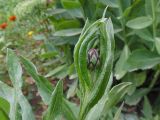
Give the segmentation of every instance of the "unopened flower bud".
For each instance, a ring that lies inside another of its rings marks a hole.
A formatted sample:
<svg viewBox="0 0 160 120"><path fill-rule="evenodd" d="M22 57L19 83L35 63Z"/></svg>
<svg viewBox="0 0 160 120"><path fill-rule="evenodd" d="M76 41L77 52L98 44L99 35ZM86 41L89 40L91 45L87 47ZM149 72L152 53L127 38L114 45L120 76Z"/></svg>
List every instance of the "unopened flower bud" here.
<svg viewBox="0 0 160 120"><path fill-rule="evenodd" d="M97 50L93 48L89 50L88 53L88 67L91 68L95 68L98 63L99 65L99 55Z"/></svg>

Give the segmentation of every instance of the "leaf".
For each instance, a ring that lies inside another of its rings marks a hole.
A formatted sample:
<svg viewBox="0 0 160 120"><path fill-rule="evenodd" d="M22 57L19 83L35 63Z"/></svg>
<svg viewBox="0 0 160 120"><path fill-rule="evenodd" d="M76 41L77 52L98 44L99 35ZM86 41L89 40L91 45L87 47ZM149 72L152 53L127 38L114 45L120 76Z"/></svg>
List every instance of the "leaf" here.
<svg viewBox="0 0 160 120"><path fill-rule="evenodd" d="M61 2L64 8L67 9L79 8L80 6L80 4L78 0L61 0Z"/></svg>
<svg viewBox="0 0 160 120"><path fill-rule="evenodd" d="M157 54L153 52L143 49L140 49L133 51L127 60L125 65L124 68L128 71L134 71L139 69L146 70L144 69L149 69L160 63L160 56Z"/></svg>
<svg viewBox="0 0 160 120"><path fill-rule="evenodd" d="M148 91L148 89L142 88L140 89L138 89L131 95L126 96L125 103L129 105L137 105L144 95L146 95Z"/></svg>
<svg viewBox="0 0 160 120"><path fill-rule="evenodd" d="M11 80L13 85L18 88L21 88L22 86L22 82L21 78L22 74L22 69L20 63L19 64L18 59L15 54L11 49L7 49L7 66L9 74Z"/></svg>
<svg viewBox="0 0 160 120"><path fill-rule="evenodd" d="M19 91L18 96L18 100L21 108L22 120L35 120L34 115L32 111L32 109L26 98L24 96L21 91Z"/></svg>
<svg viewBox="0 0 160 120"><path fill-rule="evenodd" d="M63 98L63 102L62 111L64 115L67 120L76 120L77 119L76 116L78 116L79 108L77 105L70 102L64 99Z"/></svg>
<svg viewBox="0 0 160 120"><path fill-rule="evenodd" d="M153 21L151 17L147 16L149 17L145 16L141 16L143 17L138 17L128 21L126 24L126 26L130 27L128 28L137 29L142 29L147 27L151 25Z"/></svg>
<svg viewBox="0 0 160 120"><path fill-rule="evenodd" d="M44 36L46 35L40 34L36 35L32 35L34 36L32 38L37 41L40 41L48 39Z"/></svg>
<svg viewBox="0 0 160 120"><path fill-rule="evenodd" d="M105 90L109 80L111 74L113 62L114 42L114 37L113 26L111 20L112 19L109 19L103 18L98 20L92 24L86 29L86 24L81 35L80 36L79 40L75 47L74 54L74 61L75 67L77 71L80 82L80 84L82 96L84 95L83 99L85 98L84 102L80 105L82 105L80 111L79 118L81 119L85 119L86 116L90 109L96 105L101 98L105 92ZM91 76L90 72L91 72L87 67L87 59L83 56L87 56L87 50L90 48L89 43L94 41L96 37L100 37L101 39L99 40L100 44L100 55L101 65L97 70L97 79L95 78L96 80L93 84L93 82L90 76ZM98 32L98 36L97 34Z"/></svg>
<svg viewBox="0 0 160 120"><path fill-rule="evenodd" d="M44 120L53 120L57 117L58 113L59 115L62 109L63 97L63 83L61 79L57 84L54 91L53 92L51 98L51 102L50 100L49 106L44 116Z"/></svg>
<svg viewBox="0 0 160 120"><path fill-rule="evenodd" d="M54 33L54 36L61 36L66 37L75 36L80 34L82 30L81 28L74 28L72 29L68 29L57 31Z"/></svg>
<svg viewBox="0 0 160 120"><path fill-rule="evenodd" d="M136 115L138 114L133 113L131 114L124 114L124 118L123 116L124 120L139 120L138 116Z"/></svg>
<svg viewBox="0 0 160 120"><path fill-rule="evenodd" d="M152 119L153 118L152 113L153 113L151 105L149 102L150 101L146 98L148 97L144 97L143 111L144 116L148 119Z"/></svg>
<svg viewBox="0 0 160 120"><path fill-rule="evenodd" d="M11 49L7 49L7 65L9 73L10 78L13 84L13 101L10 101L10 116L9 114L10 119L14 120L18 120L22 117L23 120L29 120L27 119L34 120L35 120L35 118L32 112L31 106L30 106L28 102L23 95L21 90L22 84L22 70L21 66L19 62L19 60L15 54ZM23 113L20 113L20 108L21 106L22 112ZM22 98L24 99L21 99ZM24 104L21 104L22 103ZM20 107L19 106L20 104Z"/></svg>
<svg viewBox="0 0 160 120"><path fill-rule="evenodd" d="M89 0L79 0L81 4L85 18L89 18L87 19L92 20L95 18L93 18L96 11L96 5L94 1L90 2Z"/></svg>
<svg viewBox="0 0 160 120"><path fill-rule="evenodd" d="M101 3L105 6L113 7L114 8L118 8L118 2L115 0L99 0L98 3Z"/></svg>
<svg viewBox="0 0 160 120"><path fill-rule="evenodd" d="M158 37L156 37L155 40L155 44L158 54L160 54L160 38Z"/></svg>
<svg viewBox="0 0 160 120"><path fill-rule="evenodd" d="M16 98L15 100L16 95L15 97L15 90L4 83L0 81L0 97L1 97L5 99L10 103L10 107L9 118L11 119L12 118L14 120L19 119L17 117L19 116L16 116L18 112L17 105L18 103L16 102L18 102Z"/></svg>
<svg viewBox="0 0 160 120"><path fill-rule="evenodd" d="M117 111L113 119L114 120L120 120L120 119L121 115L120 117L121 113L124 103L123 102Z"/></svg>
<svg viewBox="0 0 160 120"><path fill-rule="evenodd" d="M126 74L122 80L124 82L129 82L133 83L134 86L137 87L141 86L145 81L146 79L146 72L142 72L136 73L137 72L134 72Z"/></svg>
<svg viewBox="0 0 160 120"><path fill-rule="evenodd" d="M152 4L152 1L149 0L145 0L145 10L146 14L152 17L153 17L153 13L152 15L153 11ZM155 6L154 5L154 7L155 7Z"/></svg>
<svg viewBox="0 0 160 120"><path fill-rule="evenodd" d="M4 99L0 97L0 114L1 120L9 120L9 115L8 115L10 107L8 101L7 101ZM1 95L0 94L0 96L1 96Z"/></svg>
<svg viewBox="0 0 160 120"><path fill-rule="evenodd" d="M73 84L69 87L69 89L67 93L67 99L69 99L69 98L74 96L76 92L78 82L77 84L77 80L75 80Z"/></svg>
<svg viewBox="0 0 160 120"><path fill-rule="evenodd" d="M14 100L10 101L10 113L9 115L10 119L17 120L19 120L20 115L18 105L19 107L18 100L18 91L21 89L22 85L22 78L21 80L22 73L22 69L17 57L14 52L10 49L7 49L7 66L9 74L9 76L11 80L14 87L12 95L13 95L13 99Z"/></svg>
<svg viewBox="0 0 160 120"><path fill-rule="evenodd" d="M1 97L11 103L12 101L13 103L13 91L14 93L13 89L4 83L0 81L0 97Z"/></svg>
<svg viewBox="0 0 160 120"><path fill-rule="evenodd" d="M54 93L55 94L54 92L52 94L53 88L50 82L44 77L38 74L38 73L35 66L34 65L34 64L25 58L23 57L19 57L22 59L20 59L28 73L32 76L36 83L38 88L38 90L43 101L48 105L51 101L51 96L52 98ZM65 106L65 110L64 111L69 109L70 111L70 107L66 105L63 106ZM62 106L64 103L62 101L58 101L61 102L59 106L58 107ZM63 83L61 83L57 84L57 87L60 84L60 85ZM59 86L57 89L60 89ZM56 93L56 95L58 94L60 93ZM55 90L57 91L55 87ZM55 97L54 99L56 99ZM64 112L63 114L65 114Z"/></svg>
<svg viewBox="0 0 160 120"><path fill-rule="evenodd" d="M72 19L74 20L63 20L55 22L53 22L54 25L56 30L59 30L73 28L71 29L76 28L80 28L81 26L80 20L79 22L77 19Z"/></svg>
<svg viewBox="0 0 160 120"><path fill-rule="evenodd" d="M127 72L124 68L124 64L125 64L127 59L128 59L130 52L130 51L127 45L125 45L119 59L116 64L115 69L115 75L116 79L121 79Z"/></svg>
<svg viewBox="0 0 160 120"><path fill-rule="evenodd" d="M107 115L107 111L108 111L121 100L128 91L129 86L133 83L129 82L124 82L122 83L121 83L113 87L110 91L108 95L108 99L105 103L103 110L101 114L102 116L106 116Z"/></svg>
<svg viewBox="0 0 160 120"><path fill-rule="evenodd" d="M52 58L56 56L57 54L58 56L58 52L56 51L50 51L52 52L47 52L43 54L40 55L41 58L48 58L46 59L51 58Z"/></svg>
<svg viewBox="0 0 160 120"><path fill-rule="evenodd" d="M145 29L141 30L135 30L135 34L141 38L145 40L153 42L154 40L152 34L149 30Z"/></svg>
<svg viewBox="0 0 160 120"><path fill-rule="evenodd" d="M51 95L53 90L53 87L49 81L44 77L38 74L37 70L33 63L26 59L27 58L21 57L20 58L20 59L24 66L26 70L32 77L35 81L38 88L38 92L39 92L41 97L45 104L49 104Z"/></svg>
<svg viewBox="0 0 160 120"><path fill-rule="evenodd" d="M100 118L101 114L105 104L108 99L108 95L109 91L111 88L113 81L113 75L111 74L109 81L106 88L105 93L95 106L91 109L87 115L86 120L96 120Z"/></svg>
<svg viewBox="0 0 160 120"><path fill-rule="evenodd" d="M58 67L48 73L45 77L50 77L55 75L67 67L66 63L65 65L58 66Z"/></svg>

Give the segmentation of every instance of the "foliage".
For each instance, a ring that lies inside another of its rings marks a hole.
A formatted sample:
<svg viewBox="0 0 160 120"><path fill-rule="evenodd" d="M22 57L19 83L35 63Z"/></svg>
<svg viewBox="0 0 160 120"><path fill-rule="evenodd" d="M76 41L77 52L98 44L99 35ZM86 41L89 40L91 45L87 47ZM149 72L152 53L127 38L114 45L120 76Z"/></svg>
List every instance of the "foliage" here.
<svg viewBox="0 0 160 120"><path fill-rule="evenodd" d="M159 120L160 115L159 102L160 98L159 93L159 84L160 38L160 16L160 0L91 0L53 0L37 0L27 1L13 0L9 6L8 2L2 1L0 6L5 9L0 10L0 21L2 24L1 28L6 27L0 30L0 58L2 58L0 67L0 79L8 79L5 77L1 77L1 74L7 77L4 64L3 66L7 47L11 48L26 56L35 63L38 69L28 60L24 57L20 56L20 60L29 75L33 77L43 102L49 106L47 110L44 114L44 119L60 119L63 117L70 120L79 119L112 119L124 119L128 120L132 119L137 120ZM77 95L81 101L80 108L69 102L63 94L62 85L62 79L69 78L74 80L67 93L67 99ZM99 64L95 63L93 68L88 68L87 54L91 47L97 50L99 55ZM8 91L12 91L13 87L16 88L18 84L14 85L14 81L21 81L21 74L15 80L14 71L11 72L9 72L13 85L12 87L7 86L3 83L1 83ZM54 89L51 84L47 79L53 79L56 78L61 79ZM123 101L119 99L124 96L124 104L118 110L115 104ZM8 18L13 15L16 15L17 19L13 22L9 21ZM6 116L7 110L0 109L0 115ZM15 101L19 108L16 110L22 109L19 101ZM107 11L104 15L103 12L106 6L109 6ZM42 45L34 45L37 41L41 41ZM25 46L29 45L28 51L32 50L33 52L28 53ZM132 108L137 107L137 110L129 112ZM38 72L39 69L42 69L46 72ZM129 110L125 110L127 104L129 106ZM122 114L121 115L120 111L127 112ZM39 64L38 61L43 62L43 64ZM114 34L115 43L114 44L113 35ZM56 103L60 107L54 106ZM7 100L9 99L5 97L2 97ZM32 40L32 42L28 42L28 40ZM18 98L18 94L14 96ZM57 102L57 97L60 102ZM8 101L11 107L12 104ZM18 62L20 61L15 57ZM45 78L42 74L45 74Z"/></svg>

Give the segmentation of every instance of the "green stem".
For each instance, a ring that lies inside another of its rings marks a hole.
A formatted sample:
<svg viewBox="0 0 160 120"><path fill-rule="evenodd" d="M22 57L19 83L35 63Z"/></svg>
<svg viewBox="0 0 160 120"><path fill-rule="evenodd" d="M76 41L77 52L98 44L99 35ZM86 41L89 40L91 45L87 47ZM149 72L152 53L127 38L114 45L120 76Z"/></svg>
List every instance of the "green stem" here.
<svg viewBox="0 0 160 120"><path fill-rule="evenodd" d="M160 70L157 70L155 73L153 78L149 87L149 89L152 89L154 85L158 79L160 72Z"/></svg>
<svg viewBox="0 0 160 120"><path fill-rule="evenodd" d="M126 26L125 28L126 21L124 17L123 18L123 13L122 4L120 0L118 0L119 8L119 12L121 17L122 17L120 21L123 31L122 34L124 39L124 43L127 44L126 31Z"/></svg>
<svg viewBox="0 0 160 120"><path fill-rule="evenodd" d="M152 13L153 17L152 15L153 19L153 27L152 25L153 32L153 36L155 39L156 35L156 21L155 8L155 1L153 0L151 0L152 8Z"/></svg>

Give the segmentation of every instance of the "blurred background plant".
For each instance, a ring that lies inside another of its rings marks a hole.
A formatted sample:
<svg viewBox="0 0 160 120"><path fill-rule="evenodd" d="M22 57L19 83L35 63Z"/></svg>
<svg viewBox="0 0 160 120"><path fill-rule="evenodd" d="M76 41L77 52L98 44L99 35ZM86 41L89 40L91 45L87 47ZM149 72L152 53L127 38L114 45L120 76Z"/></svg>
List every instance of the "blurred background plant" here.
<svg viewBox="0 0 160 120"><path fill-rule="evenodd" d="M111 18L113 23L114 28L116 48L114 66L114 84L122 82L132 82L133 84L130 88L128 95L126 95L124 100L125 104L123 108L123 118L128 120L132 119L137 120L137 119L148 120L159 120L160 110L160 88L159 90L160 83L159 78L160 68L159 69L160 58L160 0L115 0L92 0L94 1L86 0L28 0L24 1L20 0L10 0L6 1L0 0L0 68L0 80L4 81L10 84L6 69L5 61L6 49L8 47L14 49L17 54L23 55L33 61L36 65L39 72L47 77L54 83L56 79L65 79L67 86L65 90L66 92L67 98L77 102L77 90L78 81L73 62L73 50L86 20L88 18L90 23L93 23L97 19L101 18L103 11L106 6L109 6L106 16ZM29 82L24 89L31 89L30 85L33 81L26 74L25 80ZM29 100L31 96L29 91L28 96Z"/></svg>

